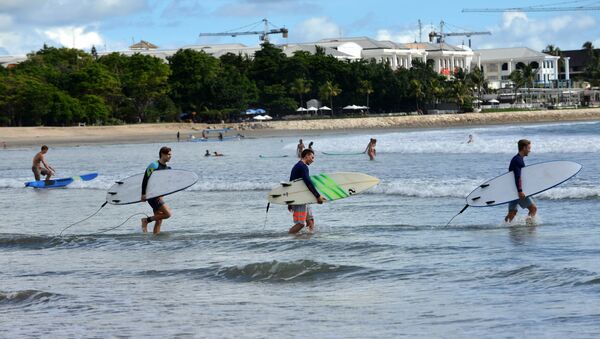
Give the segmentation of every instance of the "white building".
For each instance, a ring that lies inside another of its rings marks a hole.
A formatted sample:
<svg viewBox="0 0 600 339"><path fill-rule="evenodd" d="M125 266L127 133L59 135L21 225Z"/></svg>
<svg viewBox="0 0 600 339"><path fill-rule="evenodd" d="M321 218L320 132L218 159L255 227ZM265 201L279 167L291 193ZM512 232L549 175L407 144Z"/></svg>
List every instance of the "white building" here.
<svg viewBox="0 0 600 339"><path fill-rule="evenodd" d="M516 48L507 48L487 49L475 50L478 57L477 63L483 68L485 78L488 82L490 87L497 89L506 87L510 87L513 83L508 79L511 72L517 69L520 69L526 65L531 65L537 72L535 82L538 84L550 87L553 82L559 78L558 56L553 56L524 47L518 47ZM565 58L565 64L567 70L569 66L569 60ZM569 80L569 74L566 74L566 80Z"/></svg>

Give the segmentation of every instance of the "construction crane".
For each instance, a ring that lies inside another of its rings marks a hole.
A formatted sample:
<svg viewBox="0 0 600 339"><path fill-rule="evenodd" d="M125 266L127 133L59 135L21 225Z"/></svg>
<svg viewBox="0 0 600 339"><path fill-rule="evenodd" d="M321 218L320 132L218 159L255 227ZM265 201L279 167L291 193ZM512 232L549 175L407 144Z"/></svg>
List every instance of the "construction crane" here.
<svg viewBox="0 0 600 339"><path fill-rule="evenodd" d="M429 33L429 41L432 42L434 38L437 38L437 43L441 43L445 42L445 37L454 36L465 36L469 38L468 43L469 41L469 49L471 46L471 41L470 37L474 35L491 35L491 32L487 31L473 32L467 32L445 33L444 28L445 22L441 20L440 25L440 31L438 32L433 31Z"/></svg>
<svg viewBox="0 0 600 339"><path fill-rule="evenodd" d="M600 6L582 6L560 7L555 7L540 5L536 6L525 7L503 8L497 8L463 9L462 10L463 13L470 12L548 12L571 11L596 11L600 10Z"/></svg>
<svg viewBox="0 0 600 339"><path fill-rule="evenodd" d="M261 20L264 24L264 29L261 31L247 31L231 32L209 33L200 33L199 35L200 37L211 36L230 36L235 37L239 35L259 35L259 39L264 42L268 42L269 40L268 36L271 34L282 34L283 38L288 38L288 28L283 28L269 29L269 21L266 19ZM245 27L258 24L258 22L253 24L246 26Z"/></svg>

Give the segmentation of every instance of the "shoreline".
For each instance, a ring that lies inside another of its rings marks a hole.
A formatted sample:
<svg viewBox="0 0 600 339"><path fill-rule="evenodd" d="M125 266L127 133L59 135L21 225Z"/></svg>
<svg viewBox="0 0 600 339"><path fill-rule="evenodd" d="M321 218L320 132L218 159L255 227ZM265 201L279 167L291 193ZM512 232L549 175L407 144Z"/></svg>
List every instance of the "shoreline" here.
<svg viewBox="0 0 600 339"><path fill-rule="evenodd" d="M385 116L348 118L235 123L213 124L191 123L164 123L106 126L66 127L0 127L0 151L4 142L8 149L19 147L31 147L43 144L68 146L73 145L134 143L168 141L177 143L176 134L180 132L182 141L187 141L190 133L198 137L204 128L215 129L229 127L234 129L235 134L239 133L251 138L262 137L272 137L288 135L314 135L324 133L345 133L355 131L361 131L433 129L448 127L462 127L490 125L520 124L554 122L600 121L600 108L588 109L496 112L435 115Z"/></svg>

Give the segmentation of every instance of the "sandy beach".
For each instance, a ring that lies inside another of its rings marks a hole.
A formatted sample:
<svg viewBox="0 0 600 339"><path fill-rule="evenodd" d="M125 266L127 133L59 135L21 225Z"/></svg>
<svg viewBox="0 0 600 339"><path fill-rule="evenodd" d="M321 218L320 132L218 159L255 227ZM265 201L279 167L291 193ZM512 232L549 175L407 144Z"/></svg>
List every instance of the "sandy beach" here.
<svg viewBox="0 0 600 339"><path fill-rule="evenodd" d="M588 109L530 111L434 115L385 116L356 118L303 120L215 124L174 123L109 126L55 127L0 127L0 143L6 143L7 148L34 146L42 144L63 145L103 143L107 144L158 141L176 141L176 133L180 131L181 141L187 140L191 134L199 137L202 130L208 128L212 129L229 127L248 137L287 135L291 133L302 134L364 129L409 129L488 125L502 124L571 121L589 121L600 120L600 108Z"/></svg>

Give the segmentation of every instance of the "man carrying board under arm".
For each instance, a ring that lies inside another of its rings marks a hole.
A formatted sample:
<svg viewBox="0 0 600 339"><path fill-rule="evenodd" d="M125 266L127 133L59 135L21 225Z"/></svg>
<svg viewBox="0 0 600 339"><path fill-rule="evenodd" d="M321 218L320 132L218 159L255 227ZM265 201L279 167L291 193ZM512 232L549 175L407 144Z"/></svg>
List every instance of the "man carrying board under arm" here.
<svg viewBox="0 0 600 339"><path fill-rule="evenodd" d="M147 201L152 208L154 214L153 216L141 219L142 232L147 233L147 227L148 223L155 222L153 233L156 234L160 233L161 224L164 219L168 219L172 214L172 212L161 197L155 197L147 200ZM146 169L142 182L141 199L142 201L146 201L146 188L150 177L154 171L159 170L170 169L170 167L166 165L170 160L172 155L171 148L165 146L160 149L159 154L159 160L150 163Z"/></svg>
<svg viewBox="0 0 600 339"><path fill-rule="evenodd" d="M309 165L314 162L314 152L309 149L304 149L301 154L301 159L292 169L290 177L290 181L296 180L301 178L316 198L318 203L321 204L326 200L315 188L310 179L308 164ZM310 232L314 232L314 220L310 206L311 205L306 204L304 205L288 205L288 210L293 212L294 225L289 230L289 234L295 234L301 230L305 225Z"/></svg>
<svg viewBox="0 0 600 339"><path fill-rule="evenodd" d="M528 217L531 219L535 217L537 209L535 203L531 197L527 197L523 189L521 177L521 169L525 167L524 158L531 152L531 141L524 139L518 140L518 147L519 153L514 156L511 161L509 167L509 171L513 171L515 180L515 184L519 195L519 199L509 203L508 208L508 213L504 220L507 222L511 222L516 215L518 210L517 206L521 206L521 208L526 208L529 210Z"/></svg>

